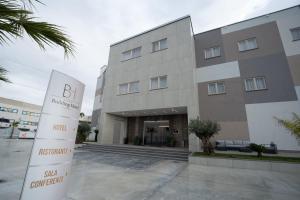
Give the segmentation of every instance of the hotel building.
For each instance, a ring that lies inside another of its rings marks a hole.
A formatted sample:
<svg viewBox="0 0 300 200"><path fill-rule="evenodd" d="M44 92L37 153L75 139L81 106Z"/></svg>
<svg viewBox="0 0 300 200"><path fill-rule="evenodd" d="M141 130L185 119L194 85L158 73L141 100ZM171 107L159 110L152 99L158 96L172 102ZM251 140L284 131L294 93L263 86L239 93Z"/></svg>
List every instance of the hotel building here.
<svg viewBox="0 0 300 200"><path fill-rule="evenodd" d="M254 18L201 33L194 33L190 16L186 16L118 42L111 45L108 62L97 81L92 124L99 129L98 141L102 144L111 144L136 143L137 137L144 145L163 145L168 141L170 134L175 140L175 146L189 148L190 151L200 151L199 140L192 134L188 134L188 121L197 117L216 121L221 125L221 130L214 140L244 140L261 144L269 144L273 141L280 150L293 150L300 151L299 141L285 129L279 126L274 117L290 119L293 112L300 114L300 6L290 8Z"/></svg>

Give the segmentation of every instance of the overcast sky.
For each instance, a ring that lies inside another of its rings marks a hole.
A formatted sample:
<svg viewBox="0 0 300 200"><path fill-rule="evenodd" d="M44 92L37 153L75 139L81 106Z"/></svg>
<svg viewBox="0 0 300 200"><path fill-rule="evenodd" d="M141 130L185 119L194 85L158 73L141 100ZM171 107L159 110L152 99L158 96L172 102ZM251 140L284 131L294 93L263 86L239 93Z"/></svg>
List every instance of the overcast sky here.
<svg viewBox="0 0 300 200"><path fill-rule="evenodd" d="M62 49L58 47L48 48L46 52L41 51L33 41L27 37L23 39L14 40L14 42L0 47L0 65L6 67L9 71L9 77L13 84L0 83L0 96L4 97L41 105L45 94L51 70L55 69L68 74L82 81L86 86L83 103L82 111L88 115L91 114L93 105L96 80L99 75L100 67L107 64L110 44L144 31L151 28L186 15L190 15L193 23L194 33L197 33L243 20L265 14L300 4L300 0L190 0L151 0L146 1L140 0L64 0L59 1L43 0L41 1L47 5L36 5L35 16L42 20L62 26L76 44L77 50L76 56L65 61Z"/></svg>

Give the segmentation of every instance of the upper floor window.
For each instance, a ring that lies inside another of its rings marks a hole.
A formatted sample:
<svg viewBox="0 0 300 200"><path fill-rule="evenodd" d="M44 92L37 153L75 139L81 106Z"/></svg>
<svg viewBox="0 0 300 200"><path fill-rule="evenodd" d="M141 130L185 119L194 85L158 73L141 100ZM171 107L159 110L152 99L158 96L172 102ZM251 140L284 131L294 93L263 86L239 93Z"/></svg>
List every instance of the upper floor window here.
<svg viewBox="0 0 300 200"><path fill-rule="evenodd" d="M152 50L153 52L165 49L167 49L167 38L160 40L152 43Z"/></svg>
<svg viewBox="0 0 300 200"><path fill-rule="evenodd" d="M139 92L139 81L135 81L135 82L126 83L122 84L119 85L119 94L124 94L135 93Z"/></svg>
<svg viewBox="0 0 300 200"><path fill-rule="evenodd" d="M300 40L300 27L296 27L298 28L294 28L290 30L292 35L293 41Z"/></svg>
<svg viewBox="0 0 300 200"><path fill-rule="evenodd" d="M22 115L27 115L37 117L41 116L40 115L40 113L38 113L27 111L22 111Z"/></svg>
<svg viewBox="0 0 300 200"><path fill-rule="evenodd" d="M240 52L249 50L258 48L256 38L248 38L250 39L243 40L238 42L238 47Z"/></svg>
<svg viewBox="0 0 300 200"><path fill-rule="evenodd" d="M167 88L167 77L166 75L164 76L154 77L150 79L150 90L159 89Z"/></svg>
<svg viewBox="0 0 300 200"><path fill-rule="evenodd" d="M225 93L225 86L224 82L212 82L214 83L209 83L208 86L208 95L221 94Z"/></svg>
<svg viewBox="0 0 300 200"><path fill-rule="evenodd" d="M249 91L262 90L266 89L266 84L265 77L252 77L254 78L249 78L245 79L245 87L246 91Z"/></svg>
<svg viewBox="0 0 300 200"><path fill-rule="evenodd" d="M122 59L123 61L138 57L142 56L141 55L141 47L139 47L123 52L122 55Z"/></svg>
<svg viewBox="0 0 300 200"><path fill-rule="evenodd" d="M220 46L215 46L217 47L213 47L205 49L204 52L205 59L207 59L221 56L221 53Z"/></svg>
<svg viewBox="0 0 300 200"><path fill-rule="evenodd" d="M18 109L12 108L0 107L0 111L4 112L17 113L18 113Z"/></svg>

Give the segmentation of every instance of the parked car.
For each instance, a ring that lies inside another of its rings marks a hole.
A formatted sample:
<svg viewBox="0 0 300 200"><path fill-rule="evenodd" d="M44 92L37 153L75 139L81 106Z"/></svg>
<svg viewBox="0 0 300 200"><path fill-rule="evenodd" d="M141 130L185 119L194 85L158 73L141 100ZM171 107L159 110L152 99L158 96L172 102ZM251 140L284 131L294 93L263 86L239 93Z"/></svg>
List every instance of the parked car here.
<svg viewBox="0 0 300 200"><path fill-rule="evenodd" d="M0 128L7 128L11 127L11 124L9 119L1 118L0 119Z"/></svg>

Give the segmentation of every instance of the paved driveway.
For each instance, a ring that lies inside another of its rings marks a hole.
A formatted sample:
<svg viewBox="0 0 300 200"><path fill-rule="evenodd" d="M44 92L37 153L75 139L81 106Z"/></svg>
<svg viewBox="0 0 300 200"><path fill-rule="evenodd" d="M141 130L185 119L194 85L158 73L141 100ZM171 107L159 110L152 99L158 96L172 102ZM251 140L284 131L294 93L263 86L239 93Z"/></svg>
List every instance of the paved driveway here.
<svg viewBox="0 0 300 200"><path fill-rule="evenodd" d="M167 200L218 199L279 199L298 200L300 195L300 173L296 174L288 174L273 172L258 171L212 167L203 167L195 165L189 165L184 162L179 162L139 157L139 158L121 155L111 154L102 154L83 151L76 151L73 162L71 178L68 194L68 199L77 200L122 200L120 199L129 200L141 199L148 200ZM11 200L17 199L20 192L31 145L31 141L27 140L9 140L0 140L0 154L1 164L0 179L4 180L0 184L0 199Z"/></svg>

